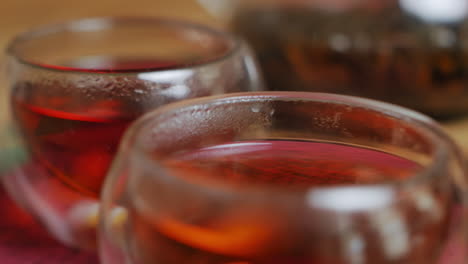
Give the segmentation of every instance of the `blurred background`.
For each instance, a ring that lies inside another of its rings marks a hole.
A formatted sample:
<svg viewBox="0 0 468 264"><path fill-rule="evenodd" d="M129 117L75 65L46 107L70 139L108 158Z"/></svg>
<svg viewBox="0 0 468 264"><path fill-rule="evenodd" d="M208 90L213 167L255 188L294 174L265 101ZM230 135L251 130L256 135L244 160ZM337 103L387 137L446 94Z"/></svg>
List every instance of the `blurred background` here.
<svg viewBox="0 0 468 264"><path fill-rule="evenodd" d="M0 77L0 128L4 127L7 114L7 91L4 60L4 51L9 40L19 33L34 27L46 24L61 22L68 20L85 17L108 16L118 15L125 16L154 16L173 17L210 25L216 27L222 27L222 23L218 21L212 16L195 0L136 0L132 1L124 0L91 0L71 1L49 0L0 0ZM444 127L461 146L468 152L468 119L458 119L443 123ZM210 3L216 4L216 1Z"/></svg>

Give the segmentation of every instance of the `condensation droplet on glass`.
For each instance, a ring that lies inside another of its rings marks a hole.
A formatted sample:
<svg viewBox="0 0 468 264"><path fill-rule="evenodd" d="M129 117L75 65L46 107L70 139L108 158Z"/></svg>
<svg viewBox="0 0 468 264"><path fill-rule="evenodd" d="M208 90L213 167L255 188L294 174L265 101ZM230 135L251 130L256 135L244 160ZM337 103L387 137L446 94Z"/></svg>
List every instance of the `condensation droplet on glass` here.
<svg viewBox="0 0 468 264"><path fill-rule="evenodd" d="M190 94L190 88L185 85L174 85L160 92L162 93L160 94L170 97L182 99L186 97Z"/></svg>
<svg viewBox="0 0 468 264"><path fill-rule="evenodd" d="M230 113L236 110L235 109L235 108L231 106L224 106L223 108L225 109L226 113Z"/></svg>
<svg viewBox="0 0 468 264"><path fill-rule="evenodd" d="M80 81L76 83L76 88L83 89L88 87L87 83L82 81Z"/></svg>
<svg viewBox="0 0 468 264"><path fill-rule="evenodd" d="M251 111L255 113L256 113L260 112L261 108L261 105L255 105L251 106Z"/></svg>

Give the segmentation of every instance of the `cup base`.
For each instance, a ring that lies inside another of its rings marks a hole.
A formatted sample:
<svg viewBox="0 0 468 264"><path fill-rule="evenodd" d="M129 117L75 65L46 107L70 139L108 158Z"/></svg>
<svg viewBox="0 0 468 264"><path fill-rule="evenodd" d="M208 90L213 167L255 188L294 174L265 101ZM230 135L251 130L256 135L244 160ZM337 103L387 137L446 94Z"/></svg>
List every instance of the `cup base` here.
<svg viewBox="0 0 468 264"><path fill-rule="evenodd" d="M35 164L29 164L18 168L2 176L2 180L6 191L11 198L21 207L32 214L34 218L44 226L55 239L70 247L93 251L96 247L96 234L97 230L99 205L98 201L90 197L85 196L73 190L58 180L53 178L42 167Z"/></svg>

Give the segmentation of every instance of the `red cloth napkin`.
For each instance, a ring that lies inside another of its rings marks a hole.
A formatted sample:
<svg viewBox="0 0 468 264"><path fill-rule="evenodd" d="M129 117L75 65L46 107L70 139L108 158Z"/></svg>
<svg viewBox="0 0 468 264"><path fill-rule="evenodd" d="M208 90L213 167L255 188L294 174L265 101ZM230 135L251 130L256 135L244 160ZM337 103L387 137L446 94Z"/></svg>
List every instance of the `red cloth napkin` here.
<svg viewBox="0 0 468 264"><path fill-rule="evenodd" d="M31 263L38 264L99 264L96 254L82 252L78 250L68 248L51 238L43 228L27 214L13 203L1 189L0 192L0 264L27 264Z"/></svg>

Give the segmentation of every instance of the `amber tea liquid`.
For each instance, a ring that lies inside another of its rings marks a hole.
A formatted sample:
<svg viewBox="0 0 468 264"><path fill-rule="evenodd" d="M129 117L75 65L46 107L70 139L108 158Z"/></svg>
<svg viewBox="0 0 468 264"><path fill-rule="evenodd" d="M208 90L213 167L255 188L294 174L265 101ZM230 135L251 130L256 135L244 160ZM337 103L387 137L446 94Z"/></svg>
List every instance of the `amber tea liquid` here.
<svg viewBox="0 0 468 264"><path fill-rule="evenodd" d="M222 264L328 264L345 263L337 257L338 253L324 254L323 249L336 249L340 247L339 241L334 235L319 227L319 217L299 211L291 215L261 209L244 212L235 208L224 211L214 206L204 208L188 194L186 199L180 198L183 204L173 204L175 211L167 213L156 204L144 204L144 201L163 199L157 189L146 189L149 184L142 184L137 193L132 193L130 208L127 241L133 263L149 264L154 263L164 264L187 263ZM300 192L319 187L337 187L374 184L406 180L421 168L419 164L398 156L375 150L353 146L323 142L276 140L259 140L234 142L177 154L166 159L164 163L171 172L190 184L200 184L202 191L204 184L212 184L222 190L227 185L240 190L254 187L288 189ZM445 235L445 226L448 216L447 212L439 221L421 226L425 233L423 241L417 245L411 245L411 250L401 256L398 263L427 263L427 255L436 254ZM376 245L368 245L365 258L373 263L384 263L387 253L382 249L378 238L374 236ZM403 222L414 223L423 216L411 207L401 209ZM365 219L361 226L363 232L372 232L372 224ZM441 206L447 202L447 197L442 197L437 201ZM306 224L301 219L309 219ZM315 227L313 221L318 221Z"/></svg>
<svg viewBox="0 0 468 264"><path fill-rule="evenodd" d="M59 95L45 93L49 87L55 91L61 90L60 83L31 84L27 82L20 82L13 88L11 101L13 112L29 151L35 162L47 172L48 176L54 180L59 180L64 188L69 188L85 196L98 197L104 177L116 151L122 135L131 122L143 113L142 108L136 103L131 100L116 96L104 95L90 103L80 106L80 99L75 95L57 94ZM144 70L162 70L174 68L181 65L173 62L145 59L117 59L97 57L75 61L64 66L52 66L62 71L71 71L89 74L138 72ZM138 96L135 91L131 91L132 87L112 87L112 94L119 94L119 88L125 93L133 93ZM73 111L61 110L66 109L70 105L77 105ZM78 86L70 88L75 90L84 89ZM105 91L110 87L96 87ZM60 200L60 191L55 199Z"/></svg>

